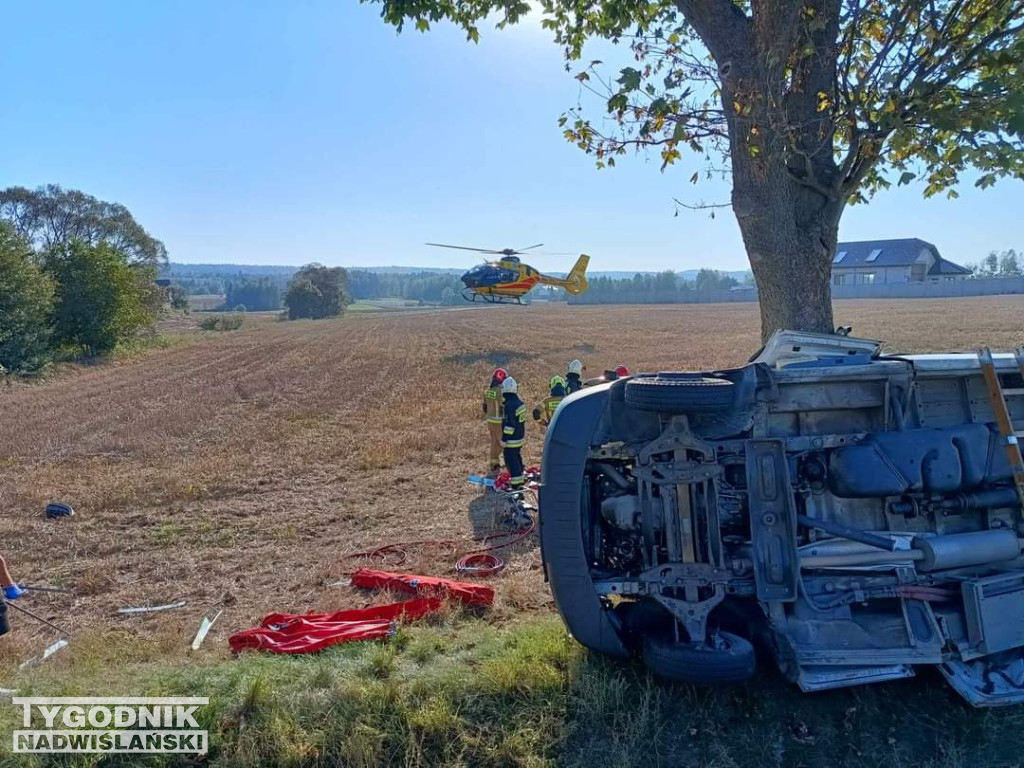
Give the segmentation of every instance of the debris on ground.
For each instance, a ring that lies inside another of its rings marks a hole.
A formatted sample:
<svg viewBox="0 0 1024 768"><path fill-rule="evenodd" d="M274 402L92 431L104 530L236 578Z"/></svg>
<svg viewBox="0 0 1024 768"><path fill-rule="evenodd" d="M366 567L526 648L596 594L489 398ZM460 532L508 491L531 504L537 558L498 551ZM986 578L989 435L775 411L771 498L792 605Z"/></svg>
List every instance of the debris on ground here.
<svg viewBox="0 0 1024 768"><path fill-rule="evenodd" d="M155 606L133 607L122 607L117 611L121 614L135 614L150 613L181 608L186 606L186 601L181 601L175 603Z"/></svg>
<svg viewBox="0 0 1024 768"><path fill-rule="evenodd" d="M47 518L54 519L69 517L73 517L75 513L74 509L69 505L61 502L50 502L45 509L45 514Z"/></svg>
<svg viewBox="0 0 1024 768"><path fill-rule="evenodd" d="M69 645L70 641L66 639L60 639L46 648L41 656L34 657L22 663L19 667L20 670L36 666L49 658L62 649Z"/></svg>
<svg viewBox="0 0 1024 768"><path fill-rule="evenodd" d="M215 622L219 619L223 612L223 608L216 613L212 620L204 615L199 629L191 645L191 650L198 651L201 645Z"/></svg>

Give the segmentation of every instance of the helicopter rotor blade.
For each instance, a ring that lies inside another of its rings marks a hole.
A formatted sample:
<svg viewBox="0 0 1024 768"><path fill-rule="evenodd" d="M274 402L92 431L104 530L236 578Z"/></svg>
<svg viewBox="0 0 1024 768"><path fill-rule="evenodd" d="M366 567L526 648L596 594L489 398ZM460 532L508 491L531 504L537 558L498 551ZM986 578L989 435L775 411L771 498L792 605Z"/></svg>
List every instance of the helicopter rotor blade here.
<svg viewBox="0 0 1024 768"><path fill-rule="evenodd" d="M571 252L534 252L530 255L556 256L575 256L579 254Z"/></svg>
<svg viewBox="0 0 1024 768"><path fill-rule="evenodd" d="M426 243L426 245L436 247L465 250L489 254L498 254L503 252L498 250L488 249L482 249L478 248L434 243Z"/></svg>
<svg viewBox="0 0 1024 768"><path fill-rule="evenodd" d="M535 248L540 247L544 244L542 243L538 244L537 244L524 248L518 249L517 253L519 253Z"/></svg>

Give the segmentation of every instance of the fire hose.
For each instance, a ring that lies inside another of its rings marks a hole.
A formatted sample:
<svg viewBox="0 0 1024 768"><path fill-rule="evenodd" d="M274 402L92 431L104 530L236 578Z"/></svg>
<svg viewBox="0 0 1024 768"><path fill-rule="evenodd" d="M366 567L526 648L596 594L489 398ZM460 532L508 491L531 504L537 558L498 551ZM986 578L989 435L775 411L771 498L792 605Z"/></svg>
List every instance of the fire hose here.
<svg viewBox="0 0 1024 768"><path fill-rule="evenodd" d="M370 550L351 553L344 557L351 559L361 558L378 563L384 563L390 555L398 558L389 562L392 567L404 564L408 560L410 548L439 547L449 547L455 549L464 544L471 543L478 546L462 553L458 558L453 569L460 574L484 577L495 575L504 569L508 563L493 552L514 545L532 535L536 529L536 521L531 515L529 525L517 530L493 533L474 539L435 539L408 540L385 544Z"/></svg>

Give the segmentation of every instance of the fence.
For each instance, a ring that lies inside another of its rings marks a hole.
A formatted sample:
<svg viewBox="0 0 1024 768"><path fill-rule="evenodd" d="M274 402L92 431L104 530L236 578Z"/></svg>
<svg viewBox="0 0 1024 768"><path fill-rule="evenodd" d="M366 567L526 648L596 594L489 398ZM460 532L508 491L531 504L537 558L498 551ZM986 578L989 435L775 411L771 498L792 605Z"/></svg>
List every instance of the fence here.
<svg viewBox="0 0 1024 768"><path fill-rule="evenodd" d="M1010 294L1024 294L1024 277L1014 278L988 278L953 280L937 282L897 283L869 285L834 286L832 292L833 299L912 298L949 298L974 296ZM758 296L755 288L738 290L697 292L693 291L681 292L673 303L724 303L757 301ZM651 296L651 301L637 301L615 296L589 296L585 293L579 296L569 297L569 304L664 303Z"/></svg>

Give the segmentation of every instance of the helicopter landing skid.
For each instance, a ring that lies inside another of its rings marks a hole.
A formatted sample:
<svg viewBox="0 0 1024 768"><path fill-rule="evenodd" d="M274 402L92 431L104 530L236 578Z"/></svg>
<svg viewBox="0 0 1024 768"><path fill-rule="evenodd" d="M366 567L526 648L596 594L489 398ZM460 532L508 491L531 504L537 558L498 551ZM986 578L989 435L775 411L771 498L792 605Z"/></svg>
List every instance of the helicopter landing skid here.
<svg viewBox="0 0 1024 768"><path fill-rule="evenodd" d="M527 303L522 301L521 297L512 297L493 294L484 294L468 291L464 291L461 296L467 301L473 303L479 300L485 303L498 304L515 304L526 307Z"/></svg>

